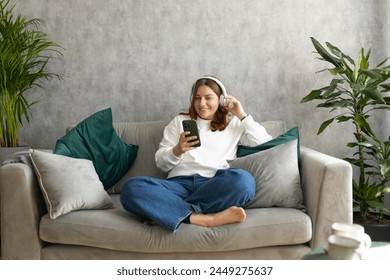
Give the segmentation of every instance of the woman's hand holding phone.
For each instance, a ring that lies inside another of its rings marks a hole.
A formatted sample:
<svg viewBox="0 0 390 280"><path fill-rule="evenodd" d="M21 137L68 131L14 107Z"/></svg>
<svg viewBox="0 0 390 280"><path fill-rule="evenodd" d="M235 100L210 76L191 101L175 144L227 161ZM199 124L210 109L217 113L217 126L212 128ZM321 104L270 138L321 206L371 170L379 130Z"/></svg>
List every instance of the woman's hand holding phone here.
<svg viewBox="0 0 390 280"><path fill-rule="evenodd" d="M173 152L176 157L180 157L186 152L192 150L196 148L200 141L199 141L197 136L189 136L191 133L189 131L185 131L180 134L180 135L178 144L173 148Z"/></svg>
<svg viewBox="0 0 390 280"><path fill-rule="evenodd" d="M173 152L176 157L180 157L186 152L192 150L201 145L200 143L199 134L197 127L196 121L192 120L184 120L182 124L184 132L183 131L180 135L178 144L173 148Z"/></svg>

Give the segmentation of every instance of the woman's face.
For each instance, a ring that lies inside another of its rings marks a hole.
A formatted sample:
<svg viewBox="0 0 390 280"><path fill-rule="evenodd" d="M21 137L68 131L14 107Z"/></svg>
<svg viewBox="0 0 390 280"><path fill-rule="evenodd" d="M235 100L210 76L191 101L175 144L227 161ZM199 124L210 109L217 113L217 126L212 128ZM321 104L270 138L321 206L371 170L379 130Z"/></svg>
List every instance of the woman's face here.
<svg viewBox="0 0 390 280"><path fill-rule="evenodd" d="M209 87L205 85L201 85L197 90L194 96L194 107L197 113L200 118L208 120L212 120L219 107L219 98L215 92Z"/></svg>

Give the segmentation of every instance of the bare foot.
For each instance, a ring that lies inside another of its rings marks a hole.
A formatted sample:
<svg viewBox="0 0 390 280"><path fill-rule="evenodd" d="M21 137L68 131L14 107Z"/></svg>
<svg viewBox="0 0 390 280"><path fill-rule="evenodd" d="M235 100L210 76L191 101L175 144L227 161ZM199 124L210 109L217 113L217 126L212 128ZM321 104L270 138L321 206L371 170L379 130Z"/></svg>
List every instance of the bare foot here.
<svg viewBox="0 0 390 280"><path fill-rule="evenodd" d="M244 221L246 217L246 214L244 209L240 207L233 206L220 212L213 214L202 214L192 213L190 217L190 223L196 225L207 227L221 226L222 225Z"/></svg>

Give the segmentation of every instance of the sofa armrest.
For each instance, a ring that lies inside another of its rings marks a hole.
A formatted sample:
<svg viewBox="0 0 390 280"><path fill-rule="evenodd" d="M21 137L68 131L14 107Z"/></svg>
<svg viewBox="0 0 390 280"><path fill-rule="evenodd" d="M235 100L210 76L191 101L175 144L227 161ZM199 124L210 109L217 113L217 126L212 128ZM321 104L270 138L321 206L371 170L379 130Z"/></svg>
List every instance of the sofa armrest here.
<svg viewBox="0 0 390 280"><path fill-rule="evenodd" d="M335 222L339 222L352 223L353 216L352 203L352 167L348 162L305 147L301 147L301 159L300 163L301 179L305 205L307 206L307 214L311 217L313 230L313 236L309 247L314 248L326 245L328 236L331 234L331 225Z"/></svg>
<svg viewBox="0 0 390 280"><path fill-rule="evenodd" d="M29 165L21 163L14 163L5 165L0 168L0 187L1 209L1 246L3 259L40 259L40 254L43 243L39 237L39 224L42 216L47 210L33 169Z"/></svg>

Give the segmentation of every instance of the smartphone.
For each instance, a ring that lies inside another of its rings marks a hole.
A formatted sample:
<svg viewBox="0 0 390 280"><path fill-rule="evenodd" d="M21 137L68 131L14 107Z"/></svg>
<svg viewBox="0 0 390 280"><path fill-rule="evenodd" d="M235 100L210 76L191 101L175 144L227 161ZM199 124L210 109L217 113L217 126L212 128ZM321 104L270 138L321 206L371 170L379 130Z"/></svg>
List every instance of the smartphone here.
<svg viewBox="0 0 390 280"><path fill-rule="evenodd" d="M183 120L182 123L184 132L185 131L190 131L190 134L185 137L193 136L197 136L197 139L192 141L189 142L192 142L197 140L200 142L192 147L197 147L201 146L199 134L198 128L197 124L195 120Z"/></svg>

